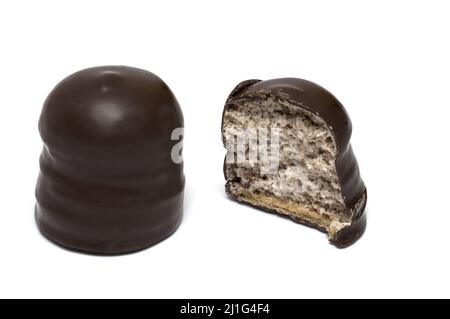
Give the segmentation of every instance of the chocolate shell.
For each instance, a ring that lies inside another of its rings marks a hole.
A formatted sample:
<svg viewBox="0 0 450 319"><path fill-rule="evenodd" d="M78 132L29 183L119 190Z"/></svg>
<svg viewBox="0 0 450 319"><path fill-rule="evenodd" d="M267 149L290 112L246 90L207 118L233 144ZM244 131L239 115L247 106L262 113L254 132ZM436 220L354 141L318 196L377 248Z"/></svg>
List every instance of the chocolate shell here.
<svg viewBox="0 0 450 319"><path fill-rule="evenodd" d="M230 191L231 184L239 182L239 178L229 170L229 166L224 165L225 180L227 180L226 191L232 198L261 209L285 215L299 222L319 229L328 233L330 242L339 247L345 247L350 245L360 238L365 230L366 222L364 211L367 199L366 188L360 176L359 168L350 143L350 139L352 131L352 126L349 116L341 103L329 92L320 86L310 81L294 78L282 78L264 81L258 80L250 80L242 82L232 91L226 102L222 122L222 136L223 142L226 148L225 134L227 113L236 109L236 105L241 105L245 108L250 103L263 103L269 101L284 104L288 104L305 112L323 122L331 134L335 148L335 154L334 163L339 185L339 189L345 209L351 212L351 217L345 226L334 232L309 221L295 216L281 209L272 209L261 203L247 200ZM265 111L261 105L261 112Z"/></svg>
<svg viewBox="0 0 450 319"><path fill-rule="evenodd" d="M69 76L56 86L45 101L39 122L39 129L44 145L40 160L40 174L37 182L35 215L37 224L41 233L56 243L71 249L98 254L116 254L137 251L158 243L172 234L181 222L183 210L183 194L185 182L182 161L172 161L172 148L181 141L171 139L173 130L183 127L183 117L179 104L170 89L159 77L145 70L122 66L106 66L86 69Z"/></svg>

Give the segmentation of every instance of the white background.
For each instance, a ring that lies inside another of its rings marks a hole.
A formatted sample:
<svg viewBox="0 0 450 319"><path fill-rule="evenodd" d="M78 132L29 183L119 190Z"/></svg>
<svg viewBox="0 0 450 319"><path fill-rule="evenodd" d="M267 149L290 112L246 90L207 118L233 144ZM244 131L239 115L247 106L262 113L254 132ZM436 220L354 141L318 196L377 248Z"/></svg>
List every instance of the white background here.
<svg viewBox="0 0 450 319"><path fill-rule="evenodd" d="M450 6L447 1L193 1L1 1L0 3L0 297L146 297L150 298L241 297L294 298L315 297L450 297L449 198L448 140L450 88ZM187 178L184 221L178 231L165 242L139 253L117 257L96 257L66 251L50 243L38 233L33 217L34 189L38 171L38 159L42 143L36 127L43 101L56 83L71 73L89 66L122 64L148 69L163 78L177 96L185 117L185 173ZM224 151L220 138L221 111L226 97L238 82L251 78L267 79L286 76L306 78L320 84L335 94L346 107L353 121L352 143L368 190L368 226L365 236L354 246L341 251L329 245L323 233L230 201L224 194L222 168Z"/></svg>

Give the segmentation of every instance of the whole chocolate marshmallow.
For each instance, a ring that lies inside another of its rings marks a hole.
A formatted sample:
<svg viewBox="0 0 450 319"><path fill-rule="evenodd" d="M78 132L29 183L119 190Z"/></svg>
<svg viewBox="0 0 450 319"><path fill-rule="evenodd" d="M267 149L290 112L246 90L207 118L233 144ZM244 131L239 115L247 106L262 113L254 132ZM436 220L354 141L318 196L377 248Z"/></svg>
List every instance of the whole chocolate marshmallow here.
<svg viewBox="0 0 450 319"><path fill-rule="evenodd" d="M171 235L177 228L182 218L183 206L184 179L182 159L174 159L172 153L181 145L180 134L173 134L183 128L183 117L179 104L170 89L159 77L145 70L122 66L106 66L86 69L69 76L56 86L45 101L39 123L39 129L44 145L40 160L40 173L36 188L37 201L35 211L36 220L40 231L51 240L70 249L99 254L116 254L137 251L155 244Z"/></svg>

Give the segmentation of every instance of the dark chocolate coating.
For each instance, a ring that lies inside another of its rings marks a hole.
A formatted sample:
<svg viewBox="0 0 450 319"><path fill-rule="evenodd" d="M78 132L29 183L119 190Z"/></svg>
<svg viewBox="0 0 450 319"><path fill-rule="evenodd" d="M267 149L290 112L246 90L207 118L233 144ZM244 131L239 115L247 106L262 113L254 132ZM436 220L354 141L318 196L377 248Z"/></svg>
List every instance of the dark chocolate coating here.
<svg viewBox="0 0 450 319"><path fill-rule="evenodd" d="M183 126L183 117L179 104L169 88L159 77L145 70L122 66L106 66L83 70L68 77L56 86L45 101L39 123L39 129L44 145L40 160L41 169L36 188L36 221L41 232L51 240L66 247L91 253L114 254L136 251L155 244L172 234L182 219L184 183L183 164L175 164L171 158L172 147L180 141L171 140L172 130Z"/></svg>
<svg viewBox="0 0 450 319"><path fill-rule="evenodd" d="M336 169L344 201L348 209L352 209L358 205L360 209L355 213L352 225L343 229L330 241L338 247L346 247L359 239L365 230L366 222L364 211L367 199L366 188L360 176L359 168L350 143L350 139L352 131L352 125L349 117L344 107L329 91L314 83L306 80L295 78L279 78L265 81L254 79L241 82L231 93L226 102L226 106L241 100L251 100L274 98L278 100L285 101L311 112L323 120L333 135L337 149Z"/></svg>
<svg viewBox="0 0 450 319"><path fill-rule="evenodd" d="M362 202L360 207L352 221L351 225L342 229L336 233L334 237L330 238L330 242L339 248L345 248L351 245L361 238L365 231L367 222L366 219L365 209L367 202L367 189L362 196L361 200Z"/></svg>

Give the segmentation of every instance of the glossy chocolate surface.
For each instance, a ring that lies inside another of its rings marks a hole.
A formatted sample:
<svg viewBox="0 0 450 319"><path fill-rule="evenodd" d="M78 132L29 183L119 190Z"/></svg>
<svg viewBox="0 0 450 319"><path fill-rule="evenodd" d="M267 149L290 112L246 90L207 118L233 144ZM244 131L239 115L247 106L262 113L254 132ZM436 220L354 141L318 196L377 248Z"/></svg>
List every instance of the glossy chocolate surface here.
<svg viewBox="0 0 450 319"><path fill-rule="evenodd" d="M123 66L106 66L83 70L68 77L58 84L45 101L39 123L39 129L44 145L40 160L41 169L36 188L36 221L41 232L53 241L69 248L97 254L114 254L136 251L157 243L167 237L175 231L182 218L184 182L183 165L174 163L171 158L172 147L180 141L171 139L172 130L183 126L183 117L179 104L169 88L159 77L147 71Z"/></svg>

